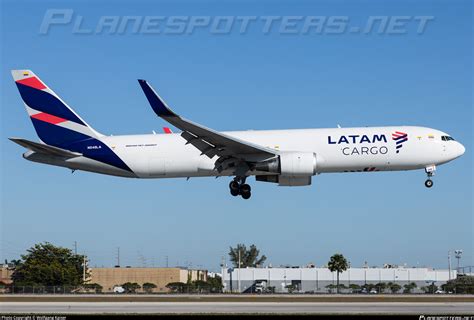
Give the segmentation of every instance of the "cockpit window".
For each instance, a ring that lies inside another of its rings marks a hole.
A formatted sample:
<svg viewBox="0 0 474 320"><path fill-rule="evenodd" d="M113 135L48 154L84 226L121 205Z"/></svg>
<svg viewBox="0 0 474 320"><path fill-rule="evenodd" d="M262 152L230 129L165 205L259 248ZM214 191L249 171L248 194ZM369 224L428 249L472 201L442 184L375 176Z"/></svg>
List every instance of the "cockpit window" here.
<svg viewBox="0 0 474 320"><path fill-rule="evenodd" d="M441 137L442 141L455 141L455 139L450 136L443 136Z"/></svg>

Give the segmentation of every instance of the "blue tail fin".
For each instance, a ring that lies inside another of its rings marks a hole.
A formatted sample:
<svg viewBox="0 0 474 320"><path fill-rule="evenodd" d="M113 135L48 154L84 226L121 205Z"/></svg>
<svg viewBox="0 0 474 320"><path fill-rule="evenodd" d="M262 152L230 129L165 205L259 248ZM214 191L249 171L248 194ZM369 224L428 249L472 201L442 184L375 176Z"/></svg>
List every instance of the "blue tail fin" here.
<svg viewBox="0 0 474 320"><path fill-rule="evenodd" d="M103 136L92 128L63 101L30 70L12 70L12 74L38 136L46 144L65 149L70 145L86 139L102 137Z"/></svg>

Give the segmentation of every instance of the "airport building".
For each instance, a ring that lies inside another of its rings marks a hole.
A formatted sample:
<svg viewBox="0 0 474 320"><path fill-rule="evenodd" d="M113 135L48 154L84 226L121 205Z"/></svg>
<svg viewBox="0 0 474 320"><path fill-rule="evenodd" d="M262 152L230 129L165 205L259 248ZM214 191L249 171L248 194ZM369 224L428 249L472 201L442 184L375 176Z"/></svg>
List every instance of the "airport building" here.
<svg viewBox="0 0 474 320"><path fill-rule="evenodd" d="M153 283L157 288L152 289L152 292L162 293L171 291L165 286L172 282L180 282L185 283L198 280L207 281L208 275L207 270L188 269L183 267L163 268L124 267L126 268L117 267L112 268L89 268L89 276L87 280L88 284L96 283L102 286L102 292L107 293L114 291L114 287L122 285L127 282L139 284L142 287L144 283ZM0 264L0 293L4 292L8 286L12 285L12 280L13 266L5 264ZM144 292L142 288L136 292Z"/></svg>
<svg viewBox="0 0 474 320"><path fill-rule="evenodd" d="M90 278L88 279L88 283L97 283L103 287L103 292L113 292L114 288L128 282L133 283L138 283L141 287L145 283L151 283L157 286L151 291L154 292L168 292L169 290L166 285L173 282L181 282L185 283L198 280L207 281L207 270L194 270L182 268L146 268L128 267L122 268L116 267L114 268L90 268ZM140 292L144 290L142 289L137 291Z"/></svg>
<svg viewBox="0 0 474 320"><path fill-rule="evenodd" d="M12 284L13 282L11 278L13 272L13 268L7 264L0 264L0 293L4 293L6 289L6 287Z"/></svg>
<svg viewBox="0 0 474 320"><path fill-rule="evenodd" d="M337 277L336 273L326 268L304 267L283 267L275 268L268 267L264 268L222 268L222 281L224 292L241 292L245 293L258 292L270 290L279 293L286 293L290 291L302 293L326 293L330 292L329 285L336 285ZM456 271L452 269L451 273L447 270L437 270L429 268L416 268L397 267L393 268L351 268L339 274L339 282L348 288L352 283L361 286L365 284L389 283L390 282L399 284L402 288L406 284L413 282L418 286L413 292L419 292L421 287L427 286L433 283L438 286L442 285L451 279L455 279L457 275Z"/></svg>

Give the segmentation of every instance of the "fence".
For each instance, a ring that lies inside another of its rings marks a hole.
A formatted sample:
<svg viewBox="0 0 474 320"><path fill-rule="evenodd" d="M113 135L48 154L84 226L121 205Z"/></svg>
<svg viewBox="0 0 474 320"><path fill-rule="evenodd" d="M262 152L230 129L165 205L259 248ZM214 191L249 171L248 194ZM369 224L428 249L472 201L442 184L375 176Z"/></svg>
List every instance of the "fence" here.
<svg viewBox="0 0 474 320"><path fill-rule="evenodd" d="M112 294L115 292L108 290L104 290L101 288L94 287L90 288L78 286L16 286L13 285L9 286L0 286L0 294ZM221 293L219 289L207 287L184 287L166 292L153 292L153 290L148 290L140 288L133 290L126 290L119 294L204 294Z"/></svg>
<svg viewBox="0 0 474 320"><path fill-rule="evenodd" d="M91 294L96 293L101 293L101 289L96 289L80 287L72 286L15 286L6 286L2 288L0 286L0 293L13 294L76 294L87 293Z"/></svg>

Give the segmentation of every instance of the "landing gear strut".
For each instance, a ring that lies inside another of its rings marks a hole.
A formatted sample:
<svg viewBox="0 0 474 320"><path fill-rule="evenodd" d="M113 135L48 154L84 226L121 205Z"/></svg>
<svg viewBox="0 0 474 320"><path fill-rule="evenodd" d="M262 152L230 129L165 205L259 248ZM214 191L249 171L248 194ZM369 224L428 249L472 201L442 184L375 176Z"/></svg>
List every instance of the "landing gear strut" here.
<svg viewBox="0 0 474 320"><path fill-rule="evenodd" d="M251 186L245 183L246 177L235 177L233 181L230 182L229 186L231 195L236 196L241 195L243 199L249 199L251 196Z"/></svg>
<svg viewBox="0 0 474 320"><path fill-rule="evenodd" d="M427 188L431 188L433 185L433 181L431 179L432 175L433 176L436 169L436 166L432 165L425 168L425 171L427 174L428 179L425 181L425 185Z"/></svg>

